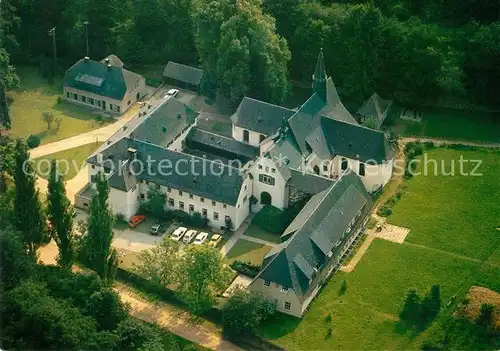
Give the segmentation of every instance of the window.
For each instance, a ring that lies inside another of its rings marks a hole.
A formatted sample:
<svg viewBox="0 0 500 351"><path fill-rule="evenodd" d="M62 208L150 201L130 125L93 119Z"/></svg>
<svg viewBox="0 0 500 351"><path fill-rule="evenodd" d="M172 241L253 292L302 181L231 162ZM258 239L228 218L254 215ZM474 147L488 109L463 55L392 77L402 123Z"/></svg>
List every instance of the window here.
<svg viewBox="0 0 500 351"><path fill-rule="evenodd" d="M94 100L94 99L89 97L87 97L87 103L92 104L93 106Z"/></svg>
<svg viewBox="0 0 500 351"><path fill-rule="evenodd" d="M192 213L195 211L194 206L195 205L190 204L189 207L189 212Z"/></svg>
<svg viewBox="0 0 500 351"><path fill-rule="evenodd" d="M272 282L268 280L264 280L264 286L269 287L270 287L271 283Z"/></svg>
<svg viewBox="0 0 500 351"><path fill-rule="evenodd" d="M286 287L282 285L280 287L280 291L286 293L288 292L288 287Z"/></svg>
<svg viewBox="0 0 500 351"><path fill-rule="evenodd" d="M225 218L225 222L231 221L231 220L230 216L226 215Z"/></svg>
<svg viewBox="0 0 500 351"><path fill-rule="evenodd" d="M201 197L200 196L200 200L203 204L205 199Z"/></svg>
<svg viewBox="0 0 500 351"><path fill-rule="evenodd" d="M341 167L342 170L346 170L348 167L348 160L346 158L342 158Z"/></svg>
<svg viewBox="0 0 500 351"><path fill-rule="evenodd" d="M320 174L320 170L318 166L319 165L315 165L313 168L314 173L318 175Z"/></svg>
<svg viewBox="0 0 500 351"><path fill-rule="evenodd" d="M227 207L227 205L225 204L223 204L223 208L226 209Z"/></svg>
<svg viewBox="0 0 500 351"><path fill-rule="evenodd" d="M145 194L140 194L140 196L141 200L145 200Z"/></svg>
<svg viewBox="0 0 500 351"><path fill-rule="evenodd" d="M68 91L66 94L67 98L70 98L70 94Z"/></svg>
<svg viewBox="0 0 500 351"><path fill-rule="evenodd" d="M169 187L167 187L167 192L171 193L169 192L171 192L171 188Z"/></svg>
<svg viewBox="0 0 500 351"><path fill-rule="evenodd" d="M95 165L92 165L91 168L94 169L95 169Z"/></svg>
<svg viewBox="0 0 500 351"><path fill-rule="evenodd" d="M95 105L99 107L101 107L102 102L99 100L95 100Z"/></svg>
<svg viewBox="0 0 500 351"><path fill-rule="evenodd" d="M147 185L149 185L149 181L146 180L145 183Z"/></svg>
<svg viewBox="0 0 500 351"><path fill-rule="evenodd" d="M212 201L212 206L216 206L216 202L214 201Z"/></svg>
<svg viewBox="0 0 500 351"><path fill-rule="evenodd" d="M189 199L193 199L193 194L189 194Z"/></svg>
<svg viewBox="0 0 500 351"><path fill-rule="evenodd" d="M244 191L248 190L247 189L247 185L244 186Z"/></svg>
<svg viewBox="0 0 500 351"><path fill-rule="evenodd" d="M182 196L183 194L183 193L180 189L178 192L179 196Z"/></svg>
<svg viewBox="0 0 500 351"><path fill-rule="evenodd" d="M364 163L360 163L359 166L359 174L360 176L364 176L365 174L365 165Z"/></svg>
<svg viewBox="0 0 500 351"><path fill-rule="evenodd" d="M243 130L243 141L248 143L249 141L249 131L247 130Z"/></svg>
<svg viewBox="0 0 500 351"><path fill-rule="evenodd" d="M328 165L323 165L323 172L328 172Z"/></svg>
<svg viewBox="0 0 500 351"><path fill-rule="evenodd" d="M179 204L179 208L182 210L184 210L184 202L180 201Z"/></svg>
<svg viewBox="0 0 500 351"><path fill-rule="evenodd" d="M275 178L263 174L259 174L259 181L262 183L274 186L275 184Z"/></svg>
<svg viewBox="0 0 500 351"><path fill-rule="evenodd" d="M80 95L80 99L82 102L86 102L86 97L82 95L81 97Z"/></svg>
<svg viewBox="0 0 500 351"><path fill-rule="evenodd" d="M243 203L246 203L247 199L247 195L245 195L243 199Z"/></svg>
<svg viewBox="0 0 500 351"><path fill-rule="evenodd" d="M271 172L274 173L275 173L275 168L271 168Z"/></svg>
<svg viewBox="0 0 500 351"><path fill-rule="evenodd" d="M269 172L269 167L265 167L265 171L268 172Z"/></svg>
<svg viewBox="0 0 500 351"><path fill-rule="evenodd" d="M265 139L265 135L261 134L259 137L259 143L262 143Z"/></svg>
<svg viewBox="0 0 500 351"><path fill-rule="evenodd" d="M73 95L73 99L76 100L78 100L78 95L74 93Z"/></svg>
<svg viewBox="0 0 500 351"><path fill-rule="evenodd" d="M129 99L127 103L129 106L131 102Z"/></svg>
<svg viewBox="0 0 500 351"><path fill-rule="evenodd" d="M259 171L260 170L263 168L262 165L259 164L258 167Z"/></svg>
<svg viewBox="0 0 500 351"><path fill-rule="evenodd" d="M205 217L207 216L207 210L208 209L204 208L202 210L202 216Z"/></svg>
<svg viewBox="0 0 500 351"><path fill-rule="evenodd" d="M213 213L213 218L214 220L218 220L219 218L219 214L216 212Z"/></svg>
<svg viewBox="0 0 500 351"><path fill-rule="evenodd" d="M168 203L170 207L174 207L175 205L174 199L170 198L168 199Z"/></svg>
<svg viewBox="0 0 500 351"><path fill-rule="evenodd" d="M286 310L290 310L291 308L291 303L286 301L284 303L284 309Z"/></svg>

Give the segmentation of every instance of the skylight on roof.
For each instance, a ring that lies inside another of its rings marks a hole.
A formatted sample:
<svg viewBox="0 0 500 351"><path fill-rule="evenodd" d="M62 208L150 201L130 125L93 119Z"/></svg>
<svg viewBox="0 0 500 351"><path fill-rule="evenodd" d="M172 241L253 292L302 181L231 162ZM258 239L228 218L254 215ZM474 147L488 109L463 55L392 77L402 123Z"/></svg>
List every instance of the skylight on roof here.
<svg viewBox="0 0 500 351"><path fill-rule="evenodd" d="M101 86L104 80L104 79L86 74L82 74L77 76L76 80L83 83L89 84L94 86L99 87Z"/></svg>

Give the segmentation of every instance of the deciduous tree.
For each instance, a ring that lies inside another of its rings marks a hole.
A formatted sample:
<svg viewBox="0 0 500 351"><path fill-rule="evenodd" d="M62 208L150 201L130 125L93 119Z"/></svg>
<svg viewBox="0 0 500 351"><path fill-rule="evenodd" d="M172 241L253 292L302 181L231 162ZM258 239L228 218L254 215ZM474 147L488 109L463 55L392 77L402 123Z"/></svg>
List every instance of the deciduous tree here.
<svg viewBox="0 0 500 351"><path fill-rule="evenodd" d="M138 274L158 285L164 287L176 281L176 273L174 267L178 265L179 253L179 244L166 237L159 245L149 250L142 251L138 257L138 262L135 267Z"/></svg>

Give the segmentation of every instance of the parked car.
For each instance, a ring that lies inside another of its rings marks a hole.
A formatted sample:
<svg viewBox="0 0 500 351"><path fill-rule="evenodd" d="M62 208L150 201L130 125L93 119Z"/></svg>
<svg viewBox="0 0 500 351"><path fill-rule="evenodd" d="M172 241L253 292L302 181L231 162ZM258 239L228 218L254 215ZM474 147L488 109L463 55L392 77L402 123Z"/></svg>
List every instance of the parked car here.
<svg viewBox="0 0 500 351"><path fill-rule="evenodd" d="M194 245L200 245L204 243L207 239L208 237L208 233L204 232L200 232L196 237L194 241Z"/></svg>
<svg viewBox="0 0 500 351"><path fill-rule="evenodd" d="M171 237L172 240L176 241L180 241L180 240L186 232L187 230L187 228L183 227L178 227L173 233Z"/></svg>
<svg viewBox="0 0 500 351"><path fill-rule="evenodd" d="M135 215L130 218L128 223L129 227L130 228L134 228L138 226L139 224L143 223L146 219L147 218L143 215Z"/></svg>
<svg viewBox="0 0 500 351"><path fill-rule="evenodd" d="M155 235L161 235L163 232L164 234L165 229L164 225L160 223L156 223L149 229L150 234Z"/></svg>
<svg viewBox="0 0 500 351"><path fill-rule="evenodd" d="M176 97L178 95L179 91L178 89L170 89L164 97L164 99L166 99L172 97Z"/></svg>
<svg viewBox="0 0 500 351"><path fill-rule="evenodd" d="M197 233L197 231L195 230L191 230L187 231L183 239L183 242L187 244L188 244L196 237Z"/></svg>
<svg viewBox="0 0 500 351"><path fill-rule="evenodd" d="M222 236L218 234L214 234L210 239L210 240L208 244L209 246L216 247L218 243L222 240Z"/></svg>

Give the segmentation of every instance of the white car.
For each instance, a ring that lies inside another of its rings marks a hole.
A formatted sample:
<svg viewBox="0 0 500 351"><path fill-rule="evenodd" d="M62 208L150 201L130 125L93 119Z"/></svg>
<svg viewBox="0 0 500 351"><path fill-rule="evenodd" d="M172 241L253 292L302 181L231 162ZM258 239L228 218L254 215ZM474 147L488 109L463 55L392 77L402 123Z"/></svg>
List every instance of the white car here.
<svg viewBox="0 0 500 351"><path fill-rule="evenodd" d="M188 230L184 236L183 241L183 242L187 244L189 244L196 236L198 232L195 230Z"/></svg>
<svg viewBox="0 0 500 351"><path fill-rule="evenodd" d="M194 241L194 245L200 245L204 243L207 239L208 237L208 233L204 232L200 232L196 237Z"/></svg>
<svg viewBox="0 0 500 351"><path fill-rule="evenodd" d="M178 89L170 89L164 97L164 99L166 99L172 97L176 97L178 95L179 91Z"/></svg>
<svg viewBox="0 0 500 351"><path fill-rule="evenodd" d="M183 227L178 227L173 233L171 237L172 240L175 241L180 241L180 240L186 232L187 230L187 228Z"/></svg>

